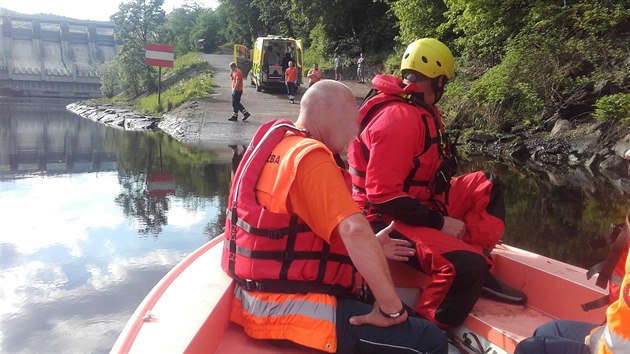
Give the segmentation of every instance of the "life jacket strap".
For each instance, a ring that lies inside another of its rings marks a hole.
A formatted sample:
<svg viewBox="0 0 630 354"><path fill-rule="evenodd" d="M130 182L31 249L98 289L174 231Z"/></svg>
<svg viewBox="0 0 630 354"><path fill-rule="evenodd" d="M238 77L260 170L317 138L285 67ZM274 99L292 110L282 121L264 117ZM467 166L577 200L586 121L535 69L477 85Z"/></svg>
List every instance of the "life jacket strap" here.
<svg viewBox="0 0 630 354"><path fill-rule="evenodd" d="M587 279L591 279L595 274L599 274L596 283L598 287L605 289L607 288L620 257L627 248L628 242L630 238L628 231L624 229L623 224L611 226L611 231L608 236L604 237L610 240L614 240L614 243L605 261L598 263L589 269L586 274ZM584 311L587 311L608 305L610 301L609 295L590 302L585 303L581 305Z"/></svg>
<svg viewBox="0 0 630 354"><path fill-rule="evenodd" d="M236 221L233 223L245 231L253 235L265 237L276 240L281 239L286 236L290 234L292 226L281 228L276 229L272 229L258 228L253 226L240 218L236 218ZM295 226L298 233L310 231L310 228L305 224L300 224ZM230 218L232 213L229 209L227 212L227 217Z"/></svg>
<svg viewBox="0 0 630 354"><path fill-rule="evenodd" d="M294 260L320 260L323 251L294 251L290 252L284 251L265 251L253 250L239 246L237 246L236 253L245 257L266 260L276 260L282 262L290 262ZM351 259L347 256L334 253L330 253L327 257L329 261L333 261L339 263L352 264Z"/></svg>
<svg viewBox="0 0 630 354"><path fill-rule="evenodd" d="M629 238L628 234L625 230L621 230L606 260L603 265L596 282L596 285L602 288L606 288L610 280L615 267L619 260L625 249L627 249L627 245Z"/></svg>
<svg viewBox="0 0 630 354"><path fill-rule="evenodd" d="M365 171L361 171L357 170L351 166L348 167L348 172L353 175L364 178L366 177L366 173Z"/></svg>
<svg viewBox="0 0 630 354"><path fill-rule="evenodd" d="M603 307L609 305L610 301L609 295L605 295L595 300L585 303L581 305L582 309L586 312L595 309Z"/></svg>
<svg viewBox="0 0 630 354"><path fill-rule="evenodd" d="M322 284L315 281L294 281L272 280L268 279L262 280L252 280L235 278L235 282L245 290L250 291L257 291L275 293L321 293L341 297L353 297L353 286L347 287L339 285Z"/></svg>

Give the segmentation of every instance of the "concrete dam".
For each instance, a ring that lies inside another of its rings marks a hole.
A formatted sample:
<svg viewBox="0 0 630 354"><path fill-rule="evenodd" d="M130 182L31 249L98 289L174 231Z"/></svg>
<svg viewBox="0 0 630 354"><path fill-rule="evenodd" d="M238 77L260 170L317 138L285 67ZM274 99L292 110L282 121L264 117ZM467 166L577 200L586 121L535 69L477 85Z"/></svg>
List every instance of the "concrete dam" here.
<svg viewBox="0 0 630 354"><path fill-rule="evenodd" d="M116 46L114 32L114 25L106 22L100 22L73 20L58 20L35 16L23 15L8 15L0 13L0 95L60 97L100 97L100 66L114 58L116 54Z"/></svg>

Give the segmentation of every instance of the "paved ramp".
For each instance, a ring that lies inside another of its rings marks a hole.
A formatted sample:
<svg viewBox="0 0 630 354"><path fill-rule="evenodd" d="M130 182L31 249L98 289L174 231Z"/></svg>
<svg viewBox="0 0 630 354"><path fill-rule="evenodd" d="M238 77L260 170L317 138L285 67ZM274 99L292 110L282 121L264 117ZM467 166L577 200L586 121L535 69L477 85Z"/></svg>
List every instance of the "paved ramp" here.
<svg viewBox="0 0 630 354"><path fill-rule="evenodd" d="M199 100L198 113L201 118L196 127L190 127L189 134L184 140L189 143L200 144L204 146L230 144L247 144L258 127L263 123L273 119L281 118L295 121L298 117L301 96L306 90L305 86L300 87L296 96L295 104L291 104L288 100L286 92L282 90L267 92L257 92L254 86L250 85L250 80L246 77L242 99L242 103L252 115L247 121L243 122L241 113L238 122L231 122L226 119L232 115L231 96L231 81L229 77L229 64L233 59L232 55L220 54L204 54L203 58L208 61L214 70L213 80L215 93L209 97ZM352 90L359 104L368 91L370 86L353 82L343 82Z"/></svg>

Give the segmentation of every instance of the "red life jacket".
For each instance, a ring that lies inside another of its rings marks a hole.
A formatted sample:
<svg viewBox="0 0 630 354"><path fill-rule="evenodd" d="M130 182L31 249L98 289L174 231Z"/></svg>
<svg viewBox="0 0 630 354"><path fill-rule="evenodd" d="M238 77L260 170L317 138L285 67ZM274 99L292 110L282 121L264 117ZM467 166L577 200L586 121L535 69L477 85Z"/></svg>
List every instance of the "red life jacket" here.
<svg viewBox="0 0 630 354"><path fill-rule="evenodd" d="M228 215L226 219L225 244L222 259L222 267L243 289L267 292L292 293L323 293L341 296L350 295L355 289L356 271L342 242L327 243L313 232L298 216L271 212L257 203L255 190L260 173L268 160L273 157L272 153L287 131L306 137L309 133L294 126L291 122L284 120L277 120L263 124L256 132L235 174L228 202Z"/></svg>
<svg viewBox="0 0 630 354"><path fill-rule="evenodd" d="M404 85L402 79L387 75L379 75L372 82L376 89L369 93L359 109L359 135L351 143L348 154L355 200L361 205L368 216L376 212L370 205L367 199L365 188L366 184L365 177L371 150L362 137L362 132L380 119L379 112L389 105L402 105L414 115L418 117L418 124L423 124L425 128L424 146L419 149L413 159L413 166L403 183L403 191L412 197L426 203L433 200L436 195L446 192L451 178L456 172L456 162L445 134L441 116L437 110L420 100L413 100L409 98L414 91L415 85ZM398 158L396 152L392 151L391 158ZM438 177L442 181L441 186L437 188ZM407 129L403 125L396 129Z"/></svg>

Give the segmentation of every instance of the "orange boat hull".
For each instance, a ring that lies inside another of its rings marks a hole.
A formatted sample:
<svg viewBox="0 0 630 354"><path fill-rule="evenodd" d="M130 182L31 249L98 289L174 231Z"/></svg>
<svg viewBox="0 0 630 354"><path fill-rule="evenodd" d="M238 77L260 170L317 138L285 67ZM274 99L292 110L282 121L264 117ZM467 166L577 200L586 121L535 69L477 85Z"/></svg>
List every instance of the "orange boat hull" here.
<svg viewBox="0 0 630 354"><path fill-rule="evenodd" d="M220 267L223 237L217 237L191 254L167 274L152 290L133 314L112 349L110 353L282 353L284 349L263 341L251 339L244 334L240 327L229 322L229 314L233 291L233 283ZM531 334L536 327L548 321L559 318L601 323L604 318L604 308L584 313L579 305L605 295L604 291L585 279L586 270L509 246L501 245L494 250L494 272L509 285L525 291L529 300L527 305L514 305L501 303L483 298L479 300L464 323L451 331L453 341L462 353L489 352L490 347L498 353L513 353L516 343ZM420 291L418 287L429 279L423 274L401 263L389 262L400 295L407 303L414 303ZM319 353L306 349L298 350L291 348L290 353Z"/></svg>

